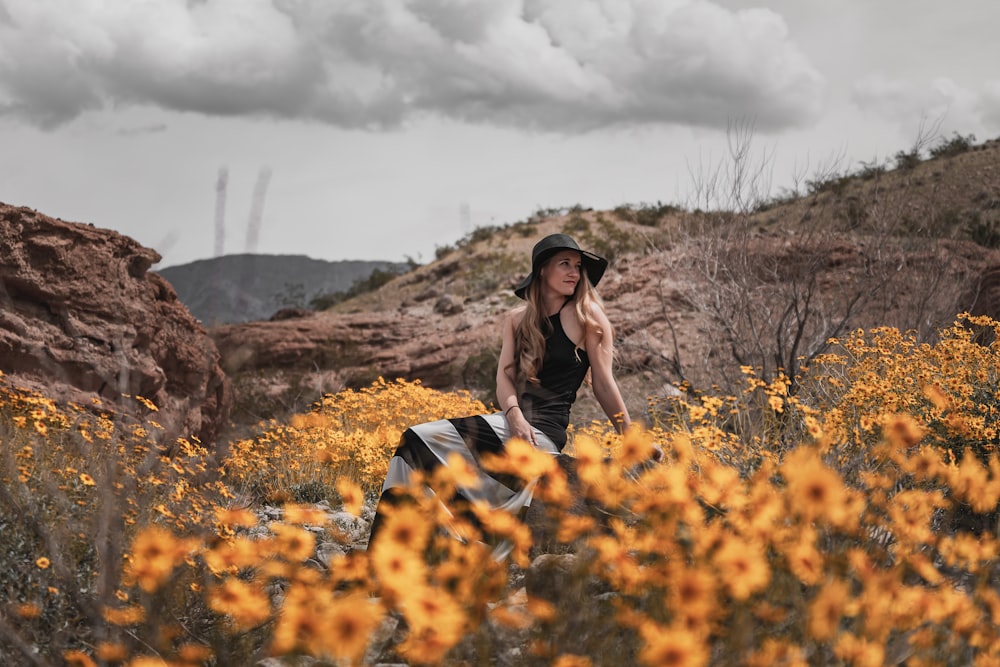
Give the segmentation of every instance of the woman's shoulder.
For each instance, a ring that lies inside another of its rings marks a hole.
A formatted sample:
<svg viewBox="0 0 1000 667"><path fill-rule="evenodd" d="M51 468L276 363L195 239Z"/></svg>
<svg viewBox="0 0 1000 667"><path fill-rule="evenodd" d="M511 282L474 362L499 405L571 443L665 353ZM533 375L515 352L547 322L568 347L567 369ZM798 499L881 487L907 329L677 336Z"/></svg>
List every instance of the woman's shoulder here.
<svg viewBox="0 0 1000 667"><path fill-rule="evenodd" d="M519 305L507 311L504 317L504 321L515 327L520 323L524 316L527 309L527 305Z"/></svg>
<svg viewBox="0 0 1000 667"><path fill-rule="evenodd" d="M583 307L586 315L599 321L607 320L607 315L603 306L599 301L593 300L588 300Z"/></svg>
<svg viewBox="0 0 1000 667"><path fill-rule="evenodd" d="M587 320L583 323L589 335L594 334L601 335L605 332L611 330L612 326L608 317L601 303L596 301L590 301L584 305L584 316Z"/></svg>

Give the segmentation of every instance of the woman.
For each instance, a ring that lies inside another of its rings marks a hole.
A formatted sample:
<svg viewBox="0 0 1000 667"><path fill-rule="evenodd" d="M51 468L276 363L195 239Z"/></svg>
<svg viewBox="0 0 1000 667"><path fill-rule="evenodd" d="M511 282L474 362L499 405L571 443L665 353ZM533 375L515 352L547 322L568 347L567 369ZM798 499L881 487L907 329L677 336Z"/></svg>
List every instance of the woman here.
<svg viewBox="0 0 1000 667"><path fill-rule="evenodd" d="M620 432L630 425L630 417L612 373L613 351L613 331L595 289L608 265L607 259L581 249L570 236L555 233L540 240L532 250L532 271L513 292L527 303L512 310L504 319L502 344L497 371L497 398L502 412L427 423L411 427L404 434L390 464L376 516L372 526L370 543L374 540L383 521L385 505L398 501L394 490L408 485L412 470L430 471L447 461L450 454L457 453L480 471L480 484L459 491L467 501L486 501L493 507L517 513L531 501L532 485L525 486L505 475L491 475L478 465L481 455L502 453L506 441L513 437L523 438L543 451L557 455L565 445L571 405L589 369L595 398Z"/></svg>

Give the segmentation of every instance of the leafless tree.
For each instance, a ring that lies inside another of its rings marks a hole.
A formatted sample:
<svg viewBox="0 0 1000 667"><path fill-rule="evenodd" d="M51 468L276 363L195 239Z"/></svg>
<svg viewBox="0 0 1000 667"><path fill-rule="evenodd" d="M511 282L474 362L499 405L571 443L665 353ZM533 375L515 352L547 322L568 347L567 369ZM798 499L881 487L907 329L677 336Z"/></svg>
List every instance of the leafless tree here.
<svg viewBox="0 0 1000 667"><path fill-rule="evenodd" d="M866 180L846 170L842 153L822 162L808 181L799 172L792 195L781 200L780 224L770 224L773 151L755 151L752 123L730 125L727 163L692 171L695 208L687 207L695 222L685 226L686 234L676 240L677 251L669 254L669 273L690 275L688 301L712 325L705 335L713 339L704 358L683 360L669 308L664 307L667 329L674 338L670 373L696 387L715 385L731 392L741 385L741 366L750 366L766 381L784 372L794 383L802 367L830 349L831 340L858 326L888 325L917 330L927 338L952 316L961 287L940 258L935 240L915 232L908 194L914 185L904 173L893 173L892 188L884 185L885 169L873 170L874 180ZM918 154L931 139L924 126L912 150ZM804 181L807 193L798 192Z"/></svg>

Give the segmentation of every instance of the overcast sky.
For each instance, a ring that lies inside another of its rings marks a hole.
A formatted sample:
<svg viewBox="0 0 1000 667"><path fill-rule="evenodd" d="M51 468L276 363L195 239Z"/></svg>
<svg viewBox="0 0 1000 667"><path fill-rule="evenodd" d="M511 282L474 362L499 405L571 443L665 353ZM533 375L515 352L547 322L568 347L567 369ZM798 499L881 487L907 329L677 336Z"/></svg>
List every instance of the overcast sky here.
<svg viewBox="0 0 1000 667"><path fill-rule="evenodd" d="M1000 137L1000 3L996 0L763 0L759 2L683 0L0 0L0 201L120 231L161 252L164 267L227 252L303 254L320 259L433 260L436 247L453 243L477 226L517 222L539 209L579 204L602 209L643 202L688 203L698 179L726 159L727 126L752 123L755 149L770 165L775 190L815 171L887 158L913 144L924 127L984 140ZM225 234L216 235L217 190L225 172ZM255 189L258 194L259 225L251 225Z"/></svg>

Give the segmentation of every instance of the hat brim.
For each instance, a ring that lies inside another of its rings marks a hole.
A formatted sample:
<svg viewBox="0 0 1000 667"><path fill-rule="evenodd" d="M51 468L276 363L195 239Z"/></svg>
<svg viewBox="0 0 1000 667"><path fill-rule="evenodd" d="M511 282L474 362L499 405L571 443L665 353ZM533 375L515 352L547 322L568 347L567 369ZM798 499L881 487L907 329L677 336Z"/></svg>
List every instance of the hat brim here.
<svg viewBox="0 0 1000 667"><path fill-rule="evenodd" d="M608 266L608 260L595 254L573 248L553 248L544 255L539 257L536 263L539 267L553 254L563 249L575 250L581 253L581 259L588 279L592 286L596 287L603 276ZM514 289L514 293L518 298L525 299L528 288L533 281L537 269L533 269Z"/></svg>

